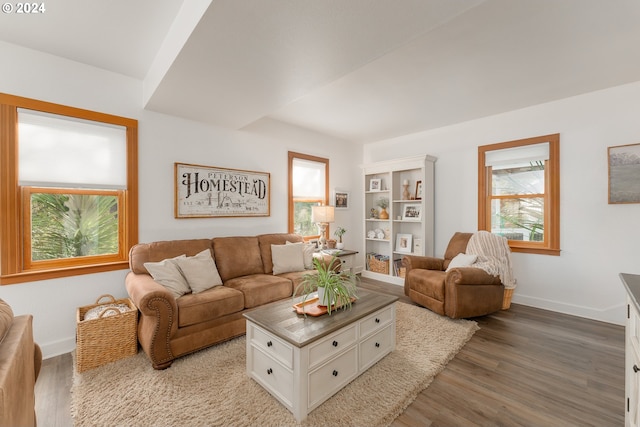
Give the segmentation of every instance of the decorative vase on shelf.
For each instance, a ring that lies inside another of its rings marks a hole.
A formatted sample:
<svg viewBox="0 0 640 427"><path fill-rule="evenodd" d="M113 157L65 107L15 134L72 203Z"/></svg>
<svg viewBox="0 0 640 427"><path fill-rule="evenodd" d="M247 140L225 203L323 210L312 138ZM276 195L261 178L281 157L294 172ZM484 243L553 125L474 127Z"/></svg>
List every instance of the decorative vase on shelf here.
<svg viewBox="0 0 640 427"><path fill-rule="evenodd" d="M380 212L379 213L379 218L382 219L388 219L389 217L389 215L385 208L381 208Z"/></svg>
<svg viewBox="0 0 640 427"><path fill-rule="evenodd" d="M404 187L402 198L403 196L403 200L409 200L410 198L410 194L408 190L409 185L410 184L406 183L404 184L403 185L403 189Z"/></svg>

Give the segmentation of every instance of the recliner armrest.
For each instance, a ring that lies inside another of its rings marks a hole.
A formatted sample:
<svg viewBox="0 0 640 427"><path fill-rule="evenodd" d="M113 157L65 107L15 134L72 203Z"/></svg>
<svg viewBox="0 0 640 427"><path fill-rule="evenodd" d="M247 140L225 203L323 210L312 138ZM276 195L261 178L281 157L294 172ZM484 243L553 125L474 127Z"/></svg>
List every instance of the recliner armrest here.
<svg viewBox="0 0 640 427"><path fill-rule="evenodd" d="M405 255L402 259L402 264L406 269L406 274L412 269L422 269L444 271L444 259L437 258L433 257L423 256L409 255Z"/></svg>
<svg viewBox="0 0 640 427"><path fill-rule="evenodd" d="M457 285L502 285L499 276L494 276L479 268L473 267L457 267L448 271L446 277L445 281L447 284L451 283Z"/></svg>

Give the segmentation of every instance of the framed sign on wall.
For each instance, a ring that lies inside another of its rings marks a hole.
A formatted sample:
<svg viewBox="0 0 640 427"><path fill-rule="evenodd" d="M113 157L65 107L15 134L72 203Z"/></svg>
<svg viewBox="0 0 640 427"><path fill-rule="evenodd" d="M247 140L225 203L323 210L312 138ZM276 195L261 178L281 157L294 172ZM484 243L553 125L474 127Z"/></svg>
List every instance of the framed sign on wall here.
<svg viewBox="0 0 640 427"><path fill-rule="evenodd" d="M248 171L180 163L174 163L175 194L175 206L174 213L176 218L232 217L270 216L270 174L265 172Z"/></svg>

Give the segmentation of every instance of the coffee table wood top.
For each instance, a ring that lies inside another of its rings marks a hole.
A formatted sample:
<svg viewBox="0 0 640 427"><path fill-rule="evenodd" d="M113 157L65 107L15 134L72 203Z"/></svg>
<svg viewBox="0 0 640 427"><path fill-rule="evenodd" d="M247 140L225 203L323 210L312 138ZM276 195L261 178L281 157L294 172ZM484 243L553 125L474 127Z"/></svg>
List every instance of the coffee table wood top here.
<svg viewBox="0 0 640 427"><path fill-rule="evenodd" d="M287 299L269 304L244 313L244 317L276 336L283 339L297 347L303 347L314 341L358 320L398 300L398 297L358 288L358 298L352 305L350 309L339 309L331 314L317 317L301 315L295 312L293 305L301 301L302 297Z"/></svg>

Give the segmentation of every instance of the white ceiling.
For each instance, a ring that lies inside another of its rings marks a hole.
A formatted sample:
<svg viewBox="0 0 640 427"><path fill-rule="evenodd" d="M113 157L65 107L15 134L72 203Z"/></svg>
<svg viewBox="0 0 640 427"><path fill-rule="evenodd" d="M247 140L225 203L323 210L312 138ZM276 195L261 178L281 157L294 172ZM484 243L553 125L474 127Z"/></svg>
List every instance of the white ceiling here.
<svg viewBox="0 0 640 427"><path fill-rule="evenodd" d="M439 127L640 80L640 0L394 0L92 0L59 0L45 3L46 12L36 15L0 14L0 40L13 43L144 80L146 109L236 129L267 117L353 141L375 141Z"/></svg>

